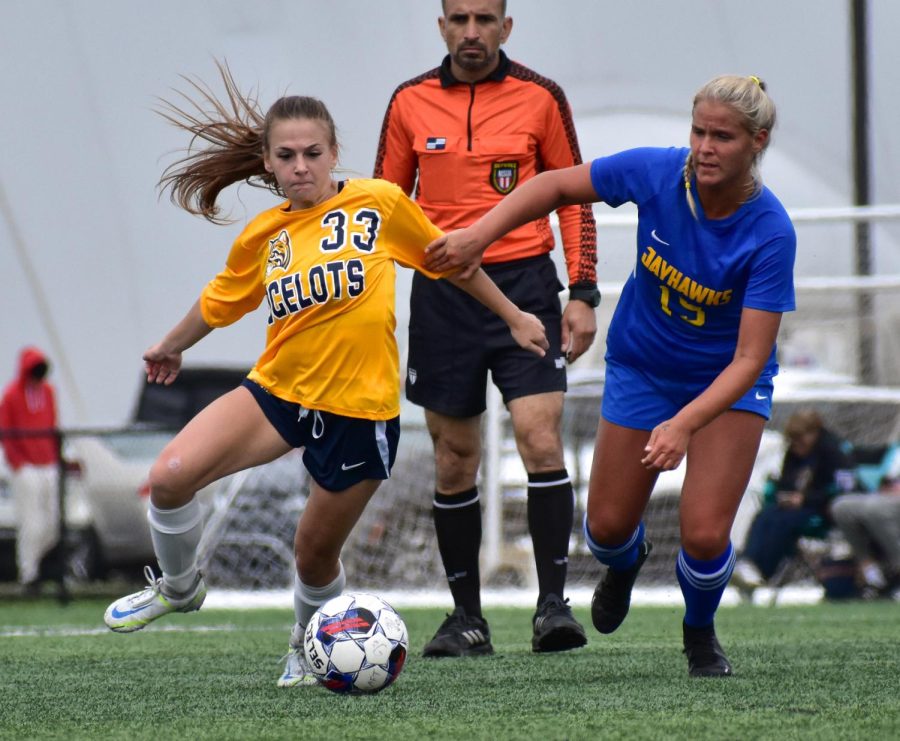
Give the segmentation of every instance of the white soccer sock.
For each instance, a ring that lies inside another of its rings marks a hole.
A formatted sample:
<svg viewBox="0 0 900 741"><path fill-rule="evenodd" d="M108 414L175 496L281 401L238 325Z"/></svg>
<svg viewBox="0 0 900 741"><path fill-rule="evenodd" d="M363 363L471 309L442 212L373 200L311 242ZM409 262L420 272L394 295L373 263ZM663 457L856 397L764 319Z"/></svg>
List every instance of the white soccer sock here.
<svg viewBox="0 0 900 741"><path fill-rule="evenodd" d="M304 584L296 573L294 581L294 604L297 623L292 631L291 642L292 647L299 647L302 643L303 634L310 619L320 605L341 594L346 584L346 575L342 564L339 560L339 575L330 583L322 587L314 587Z"/></svg>
<svg viewBox="0 0 900 741"><path fill-rule="evenodd" d="M154 549L163 577L163 582L168 592L182 593L188 591L193 585L197 576L196 560L198 547L203 528L203 511L195 498L186 504L176 509L160 509L149 503L148 517Z"/></svg>

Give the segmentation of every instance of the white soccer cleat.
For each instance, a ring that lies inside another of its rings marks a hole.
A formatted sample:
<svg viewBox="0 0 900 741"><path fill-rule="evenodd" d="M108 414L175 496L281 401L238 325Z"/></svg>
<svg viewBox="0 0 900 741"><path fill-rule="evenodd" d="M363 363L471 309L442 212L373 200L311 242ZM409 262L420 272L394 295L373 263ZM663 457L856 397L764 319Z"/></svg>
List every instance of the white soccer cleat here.
<svg viewBox="0 0 900 741"><path fill-rule="evenodd" d="M292 687L300 685L304 685L308 686L317 684L316 678L310 671L305 658L304 651L302 647L292 647L288 653L284 658L285 662L285 667L284 672L277 682L277 687Z"/></svg>
<svg viewBox="0 0 900 741"><path fill-rule="evenodd" d="M754 563L744 559L740 559L736 561L731 580L740 590L751 591L764 585L765 581L761 573Z"/></svg>
<svg viewBox="0 0 900 741"><path fill-rule="evenodd" d="M117 600L108 607L104 616L105 623L113 631L123 633L139 630L156 619L172 612L189 612L198 610L204 602L207 591L202 575L198 574L195 586L186 594L179 597L165 593L163 589L163 579L156 577L151 567L145 566L144 573L149 585L140 591Z"/></svg>

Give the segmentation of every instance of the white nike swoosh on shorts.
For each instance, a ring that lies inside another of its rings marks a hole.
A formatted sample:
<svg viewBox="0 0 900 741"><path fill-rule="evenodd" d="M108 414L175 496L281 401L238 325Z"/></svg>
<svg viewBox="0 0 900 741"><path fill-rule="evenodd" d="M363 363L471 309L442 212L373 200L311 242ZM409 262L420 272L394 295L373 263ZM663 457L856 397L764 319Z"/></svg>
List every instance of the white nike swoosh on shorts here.
<svg viewBox="0 0 900 741"><path fill-rule="evenodd" d="M766 400L768 399L767 395L760 395L760 393L759 392L755 392L755 398L758 400Z"/></svg>
<svg viewBox="0 0 900 741"><path fill-rule="evenodd" d="M342 464L341 469L343 471L347 471L361 466L365 464L365 461L364 461L350 465L348 465L345 463Z"/></svg>

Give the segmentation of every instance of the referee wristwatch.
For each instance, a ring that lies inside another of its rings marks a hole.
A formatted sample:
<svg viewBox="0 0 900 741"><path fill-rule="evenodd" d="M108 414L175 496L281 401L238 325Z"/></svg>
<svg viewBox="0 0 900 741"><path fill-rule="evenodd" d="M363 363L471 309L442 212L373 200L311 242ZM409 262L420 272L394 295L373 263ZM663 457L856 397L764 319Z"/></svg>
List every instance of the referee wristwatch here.
<svg viewBox="0 0 900 741"><path fill-rule="evenodd" d="M569 286L569 300L579 300L584 302L593 308L599 307L601 299L601 294L596 284L589 282L579 282Z"/></svg>

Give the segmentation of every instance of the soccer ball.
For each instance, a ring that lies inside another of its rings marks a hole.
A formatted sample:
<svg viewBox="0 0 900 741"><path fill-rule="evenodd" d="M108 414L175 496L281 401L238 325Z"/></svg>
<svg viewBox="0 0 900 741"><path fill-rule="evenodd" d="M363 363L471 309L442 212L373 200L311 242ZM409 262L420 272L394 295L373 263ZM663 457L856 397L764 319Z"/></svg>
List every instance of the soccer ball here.
<svg viewBox="0 0 900 741"><path fill-rule="evenodd" d="M408 649L408 633L404 622L398 613L386 602L375 595L362 593L346 593L323 604L312 617L306 629L304 639L304 652L309 669L321 684L333 692L345 694L376 693L390 685L400 673L404 665Z"/></svg>

